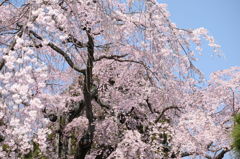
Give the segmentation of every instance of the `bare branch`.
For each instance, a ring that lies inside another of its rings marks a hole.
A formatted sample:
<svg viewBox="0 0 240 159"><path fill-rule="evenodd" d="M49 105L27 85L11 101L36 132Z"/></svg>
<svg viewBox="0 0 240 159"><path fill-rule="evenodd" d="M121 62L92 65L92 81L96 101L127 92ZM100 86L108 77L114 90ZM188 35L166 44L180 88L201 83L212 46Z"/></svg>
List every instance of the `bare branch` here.
<svg viewBox="0 0 240 159"><path fill-rule="evenodd" d="M105 56L105 55L98 57L100 58L93 60L95 61L99 61L103 59L111 59L116 60L120 58L126 57L128 54L123 54L125 55L117 55Z"/></svg>
<svg viewBox="0 0 240 159"><path fill-rule="evenodd" d="M80 69L80 68L76 66L67 53L66 53L60 48L54 44L50 42L49 41L48 46L49 46L55 51L62 55L66 61L70 66L72 68L76 71L81 73L85 74L85 70L84 69Z"/></svg>
<svg viewBox="0 0 240 159"><path fill-rule="evenodd" d="M97 48L101 48L106 49L110 48L110 45L112 45L112 43L107 43L107 44L94 46Z"/></svg>

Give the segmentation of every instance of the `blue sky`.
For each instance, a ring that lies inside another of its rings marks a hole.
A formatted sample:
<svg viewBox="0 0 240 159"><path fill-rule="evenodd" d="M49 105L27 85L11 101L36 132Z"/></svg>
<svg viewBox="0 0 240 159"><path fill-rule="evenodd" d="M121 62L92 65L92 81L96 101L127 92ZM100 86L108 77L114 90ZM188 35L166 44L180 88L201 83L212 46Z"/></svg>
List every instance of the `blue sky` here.
<svg viewBox="0 0 240 159"><path fill-rule="evenodd" d="M224 69L228 68L232 66L240 66L240 0L159 0L159 2L166 3L168 4L168 9L171 15L170 19L175 23L181 28L192 28L203 27L209 30L210 35L214 36L216 42L222 46L221 51L225 57L211 57L213 51L205 46L204 45L203 55L196 64L204 74L208 77L210 73L217 70Z"/></svg>

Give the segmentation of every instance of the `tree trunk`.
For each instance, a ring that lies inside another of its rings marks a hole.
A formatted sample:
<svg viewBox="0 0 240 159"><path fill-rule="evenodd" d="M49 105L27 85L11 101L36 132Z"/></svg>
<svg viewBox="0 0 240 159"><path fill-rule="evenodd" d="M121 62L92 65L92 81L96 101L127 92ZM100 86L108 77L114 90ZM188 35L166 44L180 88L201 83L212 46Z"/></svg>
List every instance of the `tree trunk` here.
<svg viewBox="0 0 240 159"><path fill-rule="evenodd" d="M88 42L87 46L88 56L87 64L85 73L84 86L83 91L85 104L86 116L88 119L89 123L87 133L82 137L78 143L77 147L77 151L75 155L75 159L84 159L86 155L91 149L92 144L94 135L95 127L94 123L93 125L94 119L92 107L91 100L92 102L92 96L91 92L93 84L92 78L93 76L92 71L93 67L94 53L94 42L92 36L90 35L90 31L86 31L88 38Z"/></svg>

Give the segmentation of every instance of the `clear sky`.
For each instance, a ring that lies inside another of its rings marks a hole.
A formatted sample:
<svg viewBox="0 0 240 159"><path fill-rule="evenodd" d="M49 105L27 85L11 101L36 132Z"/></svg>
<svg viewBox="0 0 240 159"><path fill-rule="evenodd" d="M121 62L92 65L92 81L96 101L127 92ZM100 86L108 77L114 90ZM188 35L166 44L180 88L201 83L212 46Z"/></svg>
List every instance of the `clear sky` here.
<svg viewBox="0 0 240 159"><path fill-rule="evenodd" d="M170 11L171 15L170 19L175 23L181 28L192 28L203 27L209 30L210 35L214 36L216 42L222 46L221 51L225 57L217 58L219 57L211 57L213 51L204 46L203 55L196 64L202 71L208 77L211 72L221 69L225 69L234 66L240 66L240 0L159 0L159 2L168 3L168 10Z"/></svg>

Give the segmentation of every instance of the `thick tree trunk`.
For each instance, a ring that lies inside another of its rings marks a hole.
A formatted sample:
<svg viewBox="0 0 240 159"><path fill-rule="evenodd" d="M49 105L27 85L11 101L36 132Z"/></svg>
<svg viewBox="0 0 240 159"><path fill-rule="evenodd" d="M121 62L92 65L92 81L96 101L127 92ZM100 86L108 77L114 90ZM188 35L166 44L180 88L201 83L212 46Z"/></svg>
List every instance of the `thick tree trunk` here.
<svg viewBox="0 0 240 159"><path fill-rule="evenodd" d="M88 53L88 57L86 69L85 73L84 86L83 91L85 104L86 116L88 118L89 124L87 132L80 140L77 146L77 151L75 157L75 159L84 159L86 155L90 150L92 145L94 134L95 129L95 125L93 124L94 120L93 112L92 107L91 100L92 102L92 96L91 92L93 84L92 78L93 76L92 71L93 67L94 53L94 42L92 36L91 36L89 31L87 31L88 41L87 47Z"/></svg>

